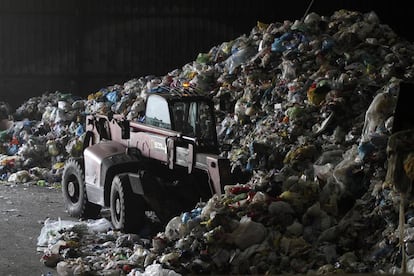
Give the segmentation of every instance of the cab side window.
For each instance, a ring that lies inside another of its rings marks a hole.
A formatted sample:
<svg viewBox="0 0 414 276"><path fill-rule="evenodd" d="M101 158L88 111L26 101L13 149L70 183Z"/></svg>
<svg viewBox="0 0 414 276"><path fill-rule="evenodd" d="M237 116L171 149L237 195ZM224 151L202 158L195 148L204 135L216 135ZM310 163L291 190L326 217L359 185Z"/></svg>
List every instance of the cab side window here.
<svg viewBox="0 0 414 276"><path fill-rule="evenodd" d="M187 102L176 102L175 104L174 102L172 109L173 109L174 123L174 129L179 132L181 132L185 135L194 136L194 128L191 124L191 117L189 113L189 103Z"/></svg>

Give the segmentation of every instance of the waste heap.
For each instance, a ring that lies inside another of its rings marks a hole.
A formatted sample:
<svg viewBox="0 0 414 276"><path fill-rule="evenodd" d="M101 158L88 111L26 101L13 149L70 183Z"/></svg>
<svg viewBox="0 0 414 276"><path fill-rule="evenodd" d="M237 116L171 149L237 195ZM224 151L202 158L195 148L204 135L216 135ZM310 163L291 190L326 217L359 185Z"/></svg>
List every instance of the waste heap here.
<svg viewBox="0 0 414 276"><path fill-rule="evenodd" d="M85 100L68 93L57 92L53 93L46 93L41 96L31 98L20 106L15 112L11 112L10 106L6 103L0 106L1 123L0 128L0 180L16 183L24 183L31 182L41 185L52 185L60 182L64 163L68 156L79 156L82 149L82 142L84 110Z"/></svg>
<svg viewBox="0 0 414 276"><path fill-rule="evenodd" d="M123 84L104 88L83 100L67 97L62 101L62 94L52 94L25 104L23 110L27 112L30 106L46 105L40 122L26 120L20 128L16 143L21 145L17 156L26 154L23 149L27 143L49 145L48 152L52 162L63 162L68 155L78 153L75 149L63 151L63 144L75 145L82 137L83 116L91 112L106 113L111 110L125 115L132 120L137 118L147 93L155 93L160 86L180 86L186 83L203 91L214 99L220 120L219 139L234 146L228 154L234 169L252 172L249 183L225 186L225 196L216 196L171 220L162 232L150 237L121 233L110 230L98 233L87 231L81 227L70 227L57 231L54 241L48 244L43 259L46 265L55 266L60 273L94 273L98 275L141 275L143 271L155 268L171 275L204 273L215 274L358 273L397 273L401 264L397 226L399 194L384 182L386 171L386 146L391 130L395 101L400 82L413 80L414 45L399 37L373 13L338 10L329 17L310 12L302 21L288 21L266 24L259 22L248 34L214 47L208 53L200 53L194 61L161 77L150 76L133 79ZM408 208L406 215L405 247L408 257L408 271L414 273L414 230L413 209ZM59 109L66 109L74 113L71 120L60 119ZM38 163L38 159L33 161L20 164L24 169Z"/></svg>

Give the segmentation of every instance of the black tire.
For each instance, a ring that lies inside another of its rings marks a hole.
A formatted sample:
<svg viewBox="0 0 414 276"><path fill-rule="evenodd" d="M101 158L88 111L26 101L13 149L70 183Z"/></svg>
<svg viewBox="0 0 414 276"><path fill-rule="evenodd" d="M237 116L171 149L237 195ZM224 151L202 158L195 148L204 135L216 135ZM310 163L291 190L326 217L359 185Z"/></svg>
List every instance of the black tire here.
<svg viewBox="0 0 414 276"><path fill-rule="evenodd" d="M144 202L142 197L138 195L133 193L130 186L129 179L127 175L118 175L114 177L112 182L110 198L110 207L111 219L114 229L122 231L128 233L136 233L140 230L144 223L145 219L145 208Z"/></svg>
<svg viewBox="0 0 414 276"><path fill-rule="evenodd" d="M65 205L66 209L71 216L84 219L95 218L99 217L101 206L95 204L88 201L86 191L84 179L84 172L81 160L71 158L66 161L63 173L62 180L62 191Z"/></svg>

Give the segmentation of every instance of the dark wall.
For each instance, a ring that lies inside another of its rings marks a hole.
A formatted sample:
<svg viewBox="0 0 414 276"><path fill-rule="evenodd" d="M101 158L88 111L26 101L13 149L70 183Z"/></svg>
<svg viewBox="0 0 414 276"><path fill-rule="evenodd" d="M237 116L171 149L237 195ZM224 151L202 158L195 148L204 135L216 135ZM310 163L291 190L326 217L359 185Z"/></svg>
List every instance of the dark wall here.
<svg viewBox="0 0 414 276"><path fill-rule="evenodd" d="M268 23L299 19L304 15L310 1L229 0L211 0L207 1L187 0L117 0L0 0L0 101L5 101L16 107L29 98L47 92L61 91L85 96L109 85L117 83L121 84L134 77L149 75L163 75L195 59L198 53L208 51L211 47L233 39L243 34L248 34L257 21ZM387 1L321 1L315 0L310 11L329 16L336 10L343 8L365 12L373 10L378 14L382 22L391 26L399 35L411 40L408 3L401 1L401 5Z"/></svg>

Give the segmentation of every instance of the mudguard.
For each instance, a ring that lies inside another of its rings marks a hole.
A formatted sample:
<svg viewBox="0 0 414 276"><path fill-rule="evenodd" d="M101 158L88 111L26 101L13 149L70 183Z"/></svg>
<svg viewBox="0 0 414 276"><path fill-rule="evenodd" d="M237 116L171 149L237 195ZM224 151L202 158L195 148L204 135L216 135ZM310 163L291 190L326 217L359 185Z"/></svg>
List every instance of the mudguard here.
<svg viewBox="0 0 414 276"><path fill-rule="evenodd" d="M98 204L102 206L107 206L109 203L109 193L112 180L115 175L121 173L137 172L140 166L140 162L137 156L127 154L127 151L125 146L119 143L112 141L103 141L99 143L88 147L84 150L85 170L85 182L87 195L90 202Z"/></svg>

